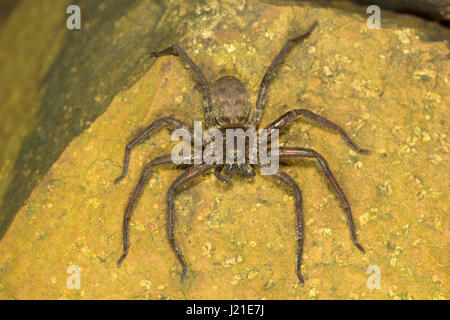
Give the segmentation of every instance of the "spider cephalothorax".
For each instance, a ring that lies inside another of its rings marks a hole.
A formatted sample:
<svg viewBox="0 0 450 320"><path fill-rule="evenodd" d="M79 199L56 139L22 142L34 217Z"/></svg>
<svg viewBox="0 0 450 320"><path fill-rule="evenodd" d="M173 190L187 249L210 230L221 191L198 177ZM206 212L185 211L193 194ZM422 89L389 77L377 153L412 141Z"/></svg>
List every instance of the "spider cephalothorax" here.
<svg viewBox="0 0 450 320"><path fill-rule="evenodd" d="M214 117L217 124L223 127L226 126L243 126L247 121L250 109L249 95L245 87L240 80L232 76L225 76L220 78L212 84L211 88L212 106Z"/></svg>
<svg viewBox="0 0 450 320"><path fill-rule="evenodd" d="M240 80L232 76L225 76L210 84L201 70L177 44L159 52L153 52L152 56L159 57L165 55L173 55L181 57L189 66L199 80L202 93L203 109L206 128L218 128L226 138L225 131L230 128L246 130L258 128L263 113L270 81L276 69L293 45L307 39L317 25L316 21L308 28L307 32L299 36L288 40L272 62L262 80L254 108L250 113L249 93ZM229 183L236 174L248 178L255 177L253 166L264 167L262 162L250 163L247 156L248 150L240 150L246 154L244 163L208 164L193 164L172 183L166 195L167 211L167 237L182 267L181 279L185 278L187 270L187 264L174 238L175 214L174 202L176 193L187 183L197 177L215 168L215 175L222 183ZM300 158L310 158L315 160L327 178L344 207L352 241L363 254L364 250L357 240L350 205L324 158L314 150L300 147L286 147L282 146L276 151L279 159ZM123 229L123 253L118 262L119 267L129 252L129 224L132 213L142 193L144 187L150 178L152 168L160 165L173 163L171 153L156 158L149 162L144 168L138 183L131 195L125 210ZM338 132L351 148L360 153L369 154L368 150L360 149L338 125L306 109L294 109L281 116L266 127L269 139L274 132L285 127L300 115L308 118ZM296 271L300 284L304 283L300 270L302 258L304 231L302 200L302 194L296 182L285 172L278 170L273 176L293 190L295 203L297 248ZM190 126L172 116L168 116L156 120L141 132L126 145L122 175L115 180L116 184L127 175L131 150L150 136L153 132L164 124L173 130L182 128L193 131Z"/></svg>

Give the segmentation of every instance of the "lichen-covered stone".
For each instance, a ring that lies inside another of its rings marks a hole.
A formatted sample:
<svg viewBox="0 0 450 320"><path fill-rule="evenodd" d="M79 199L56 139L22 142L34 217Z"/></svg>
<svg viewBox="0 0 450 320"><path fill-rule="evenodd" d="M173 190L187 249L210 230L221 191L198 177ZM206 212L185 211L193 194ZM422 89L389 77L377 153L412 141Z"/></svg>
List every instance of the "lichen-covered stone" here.
<svg viewBox="0 0 450 320"><path fill-rule="evenodd" d="M153 157L170 152L172 144L166 131L161 131L133 152L129 176L116 186L112 182L120 174L125 143L141 128L160 116L174 114L186 121L201 120L201 95L187 66L178 57L162 57L130 88L118 93L106 110L81 134L73 140L39 183L0 243L0 297L5 298L32 298L79 299L96 298L157 299L448 299L448 261L448 120L450 69L448 41L435 41L434 26L417 18L385 19L380 30L369 30L363 17L331 9L323 9L292 3L278 6L250 1L210 1L206 4L189 4L198 16L187 21L184 36L178 41L211 80L226 74L235 75L248 85L253 104L266 68L287 39L300 33L317 20L320 24L307 41L291 51L271 84L262 125L267 124L287 110L303 106L343 126L360 146L372 149L371 156L356 155L336 134L309 121L297 120L281 136L282 145L313 147L326 158L352 204L359 237L367 252L364 256L351 244L342 207L313 161L291 161L284 166L303 189L306 232L303 268L305 287L299 285L295 272L295 222L292 193L266 175L252 180L235 179L230 185L223 185L211 174L199 178L195 184L176 198L176 236L189 264L188 277L184 283L180 281L180 267L167 241L165 231L165 191L181 170L168 167L156 169L132 217L130 253L120 270L115 266L121 252L123 210L145 164ZM67 290L67 267L73 265L81 267L81 290ZM372 265L380 266L382 288L370 290L367 286L367 268ZM141 12L137 5L121 23L131 23ZM188 2L170 3L183 11Z"/></svg>

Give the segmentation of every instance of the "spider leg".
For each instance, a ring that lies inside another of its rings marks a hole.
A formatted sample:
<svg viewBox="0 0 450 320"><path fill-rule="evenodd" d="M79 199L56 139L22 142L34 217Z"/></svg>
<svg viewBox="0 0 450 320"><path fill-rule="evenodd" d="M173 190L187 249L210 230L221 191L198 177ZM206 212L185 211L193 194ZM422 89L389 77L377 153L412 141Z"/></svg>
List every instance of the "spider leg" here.
<svg viewBox="0 0 450 320"><path fill-rule="evenodd" d="M121 176L115 179L114 183L116 184L120 182L127 175L130 158L130 154L131 150L139 144L143 143L154 131L164 124L168 125L171 130L182 128L187 128L191 133L192 130L186 123L171 116L167 117L163 117L158 119L153 122L146 128L142 131L127 144L125 148L125 153L123 163L123 170Z"/></svg>
<svg viewBox="0 0 450 320"><path fill-rule="evenodd" d="M173 55L181 57L189 66L194 73L200 81L202 94L203 106L203 110L207 129L216 125L215 119L212 111L211 92L210 85L201 69L197 66L194 62L184 51L178 44L175 44L161 51L157 52L152 52L150 56L157 57L168 55Z"/></svg>
<svg viewBox="0 0 450 320"><path fill-rule="evenodd" d="M130 197L127 205L125 210L123 224L123 253L118 262L118 266L119 268L126 257L128 253L129 247L129 224L132 213L138 201L142 194L144 188L151 176L151 171L153 167L165 164L171 164L172 162L171 155L164 155L154 159L146 165L142 171L139 181Z"/></svg>
<svg viewBox="0 0 450 320"><path fill-rule="evenodd" d="M344 141L355 151L359 153L366 154L370 154L370 150L359 148L345 132L341 127L327 119L318 115L313 112L306 109L296 109L288 112L284 114L266 127L268 137L275 128L280 130L286 126L296 118L299 116L303 116L310 119L315 121L325 126L338 132L341 136Z"/></svg>
<svg viewBox="0 0 450 320"><path fill-rule="evenodd" d="M168 191L166 195L167 211L167 219L166 226L167 236L173 250L182 267L181 280L184 281L186 275L187 269L187 265L181 252L181 251L175 241L174 235L175 217L175 205L174 203L176 192L184 185L195 178L205 173L211 169L214 165L199 165L190 168L183 173L175 179Z"/></svg>
<svg viewBox="0 0 450 320"><path fill-rule="evenodd" d="M300 282L303 287L304 281L301 272L301 266L303 249L304 235L304 229L303 206L303 202L302 193L298 185L294 180L294 179L284 172L279 170L274 176L274 177L293 189L294 193L295 208L296 220L296 234L297 246L296 269L296 273Z"/></svg>
<svg viewBox="0 0 450 320"><path fill-rule="evenodd" d="M350 232L351 239L354 245L364 254L366 252L357 240L351 209L350 205L344 193L338 183L329 167L328 163L319 153L311 149L302 148L294 147L279 147L279 159L299 158L301 157L312 158L316 159L321 169L327 178L331 185L335 193L342 203L345 209L347 223L349 228Z"/></svg>
<svg viewBox="0 0 450 320"><path fill-rule="evenodd" d="M256 127L259 123L262 117L264 110L267 94L271 79L278 66L279 66L285 56L294 45L301 42L309 37L309 36L318 24L317 22L314 22L309 28L306 33L296 37L288 40L280 51L271 63L265 74L260 86L255 107L246 125L248 127Z"/></svg>

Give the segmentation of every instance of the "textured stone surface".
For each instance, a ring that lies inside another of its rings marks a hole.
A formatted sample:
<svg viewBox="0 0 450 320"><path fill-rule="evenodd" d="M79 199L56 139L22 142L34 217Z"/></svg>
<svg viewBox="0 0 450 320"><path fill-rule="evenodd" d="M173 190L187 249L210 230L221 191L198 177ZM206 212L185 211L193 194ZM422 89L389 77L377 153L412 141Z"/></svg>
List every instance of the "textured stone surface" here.
<svg viewBox="0 0 450 320"><path fill-rule="evenodd" d="M0 59L0 67L3 82L0 91L3 103L0 113L0 140L5 148L0 156L2 184L0 188L0 240L16 214L40 179L58 158L71 140L89 126L109 105L118 92L128 88L150 68L153 63L148 51L176 41L183 32L186 23L194 13L192 7L184 5L182 11L179 3L148 0L140 2L135 9L136 0L82 0L75 2L81 7L82 31L68 31L65 24L67 1L56 2L45 0L38 6L26 0L19 3L4 24L0 34L0 41L4 50Z"/></svg>
<svg viewBox="0 0 450 320"><path fill-rule="evenodd" d="M397 10L397 11L414 13L418 14L441 21L450 21L450 0L417 0L413 1L405 0L356 0L357 2L368 5L376 4L383 8Z"/></svg>
<svg viewBox="0 0 450 320"><path fill-rule="evenodd" d="M236 75L248 86L253 104L265 70L286 39L305 30L316 19L320 25L303 45L292 50L272 84L262 124L266 124L291 108L306 107L342 125L360 146L372 149L371 156L356 155L335 134L308 121L297 120L283 134L281 142L287 145L312 147L324 155L351 202L360 240L368 253L361 255L350 241L342 208L313 161L290 161L285 170L298 181L303 191L306 232L303 269L306 286L299 286L295 273L295 231L292 193L268 177L257 177L251 181L236 179L229 185L220 184L211 174L198 179L192 187L179 195L176 202L177 218L176 237L188 260L190 271L184 284L179 279L180 267L168 245L165 234L165 191L181 170L167 167L155 171L133 216L131 227L131 251L120 270L115 265L121 253L121 229L123 210L144 164L155 156L170 152L172 144L166 131L162 131L133 151L129 176L117 186L112 183L121 170L124 144L141 128L161 115L175 114L185 121L201 120L201 96L187 67L176 57L162 57L129 88L118 93L106 110L90 127L71 142L33 191L0 244L0 298L45 298L68 299L99 298L156 299L226 298L231 299L323 299L327 298L448 299L448 160L449 55L448 42L441 40L442 30L417 18L386 19L380 30L368 30L363 16L293 4L278 6L252 1L211 1L206 5L189 5L198 17L187 20L180 43L211 79L228 74ZM81 290L68 290L66 267L77 264L81 269ZM369 290L366 285L369 265L378 265L381 271L381 290ZM145 10L137 4L116 27L127 25L129 34L137 27L132 25ZM180 3L177 10L182 13L187 3Z"/></svg>

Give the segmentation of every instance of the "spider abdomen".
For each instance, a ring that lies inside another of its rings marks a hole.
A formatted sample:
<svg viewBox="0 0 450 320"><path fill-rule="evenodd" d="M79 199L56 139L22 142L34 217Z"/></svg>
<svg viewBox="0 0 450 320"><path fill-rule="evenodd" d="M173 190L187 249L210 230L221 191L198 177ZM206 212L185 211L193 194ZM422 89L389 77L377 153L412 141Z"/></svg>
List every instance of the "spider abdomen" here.
<svg viewBox="0 0 450 320"><path fill-rule="evenodd" d="M250 108L248 91L240 80L232 76L225 76L218 79L211 87L213 110L216 120L219 125L243 125L247 120Z"/></svg>

